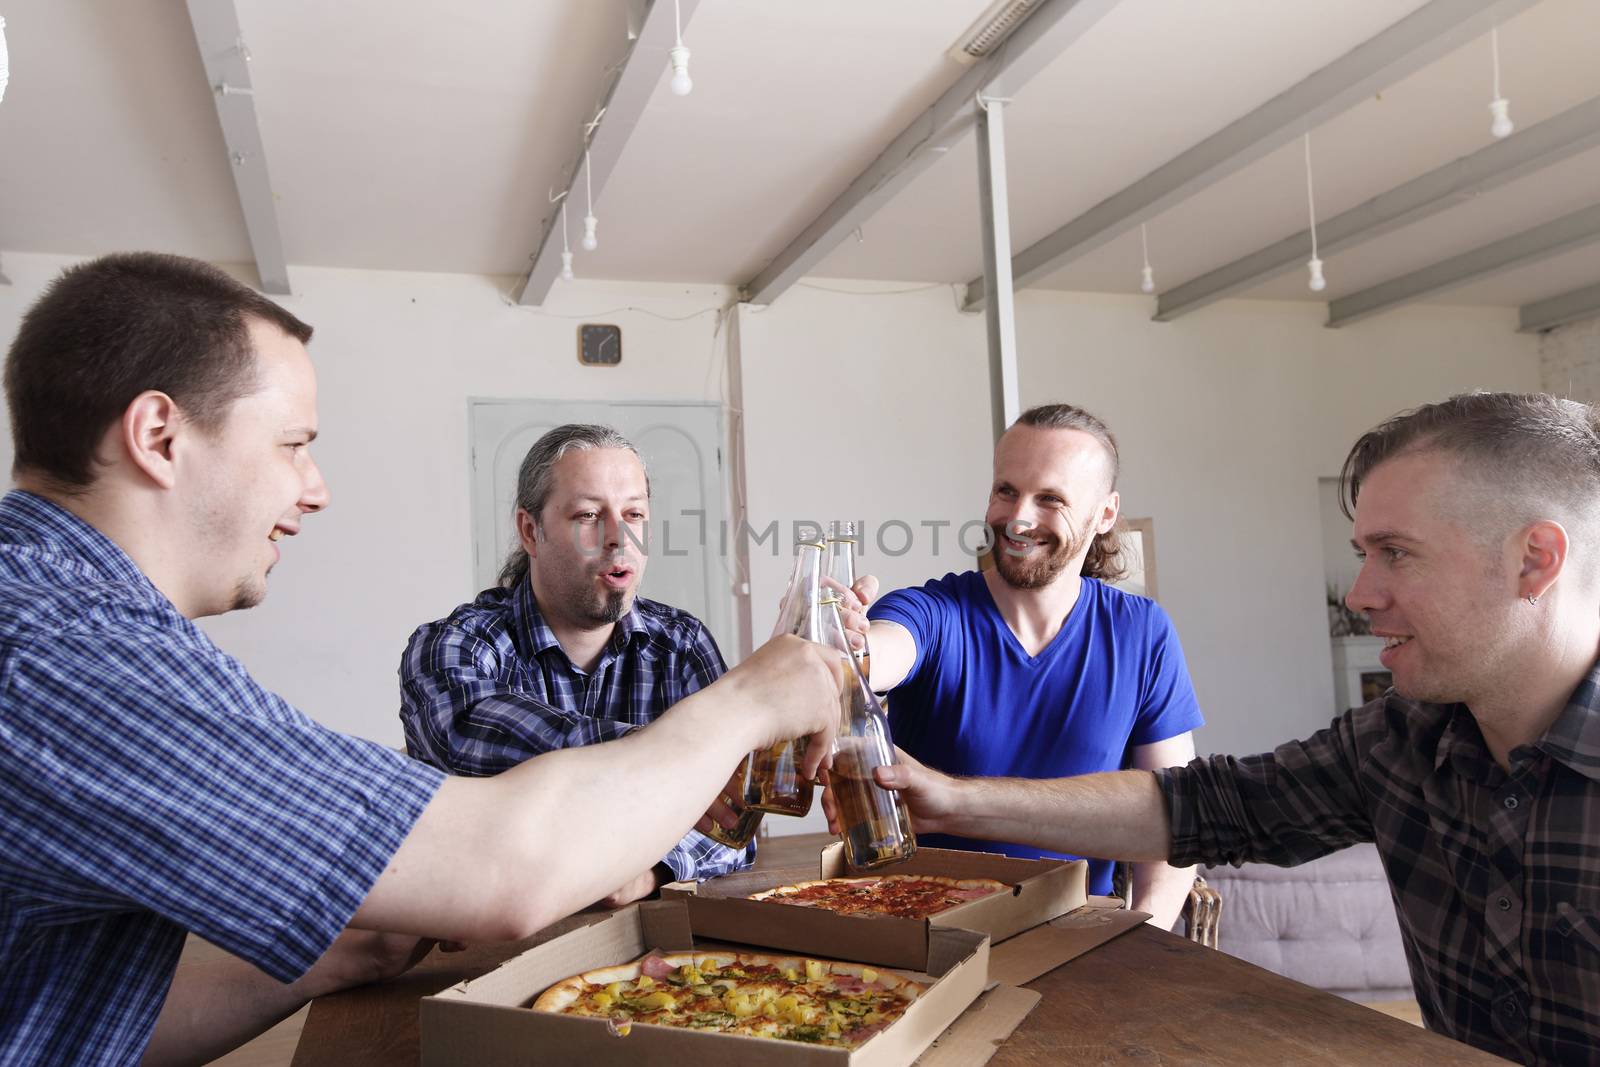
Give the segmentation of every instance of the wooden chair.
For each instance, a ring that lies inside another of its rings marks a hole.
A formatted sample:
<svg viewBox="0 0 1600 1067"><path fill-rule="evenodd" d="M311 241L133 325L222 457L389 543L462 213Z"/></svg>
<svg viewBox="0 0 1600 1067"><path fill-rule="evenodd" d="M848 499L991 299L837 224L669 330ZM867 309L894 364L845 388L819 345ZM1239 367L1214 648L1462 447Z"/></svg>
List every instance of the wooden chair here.
<svg viewBox="0 0 1600 1067"><path fill-rule="evenodd" d="M1203 877L1196 875L1183 912L1186 937L1206 947L1216 948L1223 900L1217 890L1208 886Z"/></svg>

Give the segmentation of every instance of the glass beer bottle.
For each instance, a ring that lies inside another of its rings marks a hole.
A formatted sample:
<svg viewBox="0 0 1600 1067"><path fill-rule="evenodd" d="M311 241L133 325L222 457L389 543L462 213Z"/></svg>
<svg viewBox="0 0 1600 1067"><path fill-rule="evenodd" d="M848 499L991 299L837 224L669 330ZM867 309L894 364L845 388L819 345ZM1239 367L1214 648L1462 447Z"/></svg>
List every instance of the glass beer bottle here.
<svg viewBox="0 0 1600 1067"><path fill-rule="evenodd" d="M800 768L805 752L804 738L782 742L752 754L749 797L750 806L761 811L797 816L805 815L812 805L814 784L801 775ZM791 634L813 641L821 641L818 605L824 544L819 541L799 543L793 573L776 633Z"/></svg>
<svg viewBox="0 0 1600 1067"><path fill-rule="evenodd" d="M725 794L721 798L739 818L735 828L728 829L715 822L706 836L730 848L743 849L756 834L764 813L750 806L753 754L747 754L741 763Z"/></svg>
<svg viewBox="0 0 1600 1067"><path fill-rule="evenodd" d="M829 777L837 809L846 862L853 869L871 869L905 860L916 852L916 841L903 795L876 784L873 770L896 762L886 714L851 653L836 597L823 597L824 642L839 651L845 663L845 689L841 699L841 722Z"/></svg>
<svg viewBox="0 0 1600 1067"><path fill-rule="evenodd" d="M828 559L826 577L833 579L845 588L853 590L857 576L855 558L855 551L858 543L857 524L852 521L836 520L830 524L830 532L828 540ZM870 650L864 638L860 647L853 650L853 654L860 666L861 672L870 685ZM887 696L879 693L878 698L881 705L887 710Z"/></svg>

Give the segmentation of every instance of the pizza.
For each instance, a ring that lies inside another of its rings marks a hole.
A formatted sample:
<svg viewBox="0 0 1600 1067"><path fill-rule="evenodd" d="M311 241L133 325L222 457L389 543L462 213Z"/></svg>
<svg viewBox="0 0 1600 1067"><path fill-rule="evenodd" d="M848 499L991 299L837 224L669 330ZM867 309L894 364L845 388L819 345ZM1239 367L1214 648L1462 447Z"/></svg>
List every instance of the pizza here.
<svg viewBox="0 0 1600 1067"><path fill-rule="evenodd" d="M845 877L809 881L778 887L754 894L749 898L822 909L848 915L879 915L918 919L927 918L956 906L1010 889L1006 883L987 878L957 879L943 876L890 874L872 877Z"/></svg>
<svg viewBox="0 0 1600 1067"><path fill-rule="evenodd" d="M532 1010L609 1019L622 1033L633 1023L664 1025L706 1031L784 1039L847 1048L857 1047L899 1018L928 987L899 973L851 963L731 951L662 953L653 951L639 960L575 975L553 985L532 1003Z"/></svg>

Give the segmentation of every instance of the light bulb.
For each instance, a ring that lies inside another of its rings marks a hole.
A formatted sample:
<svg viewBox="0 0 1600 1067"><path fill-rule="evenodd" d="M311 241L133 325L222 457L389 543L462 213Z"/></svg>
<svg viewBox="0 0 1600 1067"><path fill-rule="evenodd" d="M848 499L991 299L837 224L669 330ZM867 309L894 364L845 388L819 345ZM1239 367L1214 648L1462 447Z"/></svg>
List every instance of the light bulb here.
<svg viewBox="0 0 1600 1067"><path fill-rule="evenodd" d="M1507 137L1514 131L1514 125L1509 115L1509 100L1505 98L1498 98L1490 102L1489 107L1492 116L1491 133L1495 138L1500 139Z"/></svg>
<svg viewBox="0 0 1600 1067"><path fill-rule="evenodd" d="M573 265L573 254L570 250L566 250L561 253L562 263L562 267L560 277L564 280L573 280L574 276Z"/></svg>
<svg viewBox="0 0 1600 1067"><path fill-rule="evenodd" d="M668 51L673 74L670 83L670 89L676 96L687 96L692 90L693 84L688 71L690 50L680 43Z"/></svg>
<svg viewBox="0 0 1600 1067"><path fill-rule="evenodd" d="M597 223L597 218L590 213L584 217L584 232L580 242L582 248L586 251L594 251L598 246L596 231Z"/></svg>
<svg viewBox="0 0 1600 1067"><path fill-rule="evenodd" d="M1155 286L1152 267L1147 265L1142 269L1141 291L1147 294L1154 292Z"/></svg>
<svg viewBox="0 0 1600 1067"><path fill-rule="evenodd" d="M1314 257L1308 261L1309 275L1309 288L1313 291L1319 292L1325 289L1326 283L1323 273L1323 261L1319 258Z"/></svg>

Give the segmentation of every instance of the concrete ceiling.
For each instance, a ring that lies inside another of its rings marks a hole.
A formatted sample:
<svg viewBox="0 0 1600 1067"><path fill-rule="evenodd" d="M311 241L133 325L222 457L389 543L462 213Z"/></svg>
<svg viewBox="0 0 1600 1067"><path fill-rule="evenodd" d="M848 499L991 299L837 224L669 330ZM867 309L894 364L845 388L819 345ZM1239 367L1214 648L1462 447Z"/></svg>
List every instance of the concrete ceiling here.
<svg viewBox="0 0 1600 1067"><path fill-rule="evenodd" d="M484 0L448 6L414 0L236 0L287 259L294 265L508 274L525 271L549 211L547 191L563 188L610 69L627 54L625 0ZM678 99L662 79L597 203L602 247L578 257L577 272L591 278L743 283L770 261L909 123L964 73L944 53L989 0L701 0L683 34L693 51L694 94ZM252 253L193 31L182 0L7 0L12 81L0 109L0 251L88 254L142 246L225 262L250 262ZM1424 0L1123 0L1015 96L1005 115L1014 248L1022 249L1421 6ZM1490 52L1486 35L1313 129L1318 215L1323 219L1489 143ZM975 150L967 135L817 267L816 276L961 283L981 271ZM1600 201L1600 151L1590 151L1327 259L1328 289L1315 299L1332 299ZM1163 290L1305 227L1304 163L1298 141L1265 156L1149 221L1152 261ZM1542 0L1500 27L1502 83L1519 130L1600 93L1600 22L1592 0ZM1600 252L1591 247L1461 287L1433 299L1512 306L1600 280ZM1140 254L1137 227L1036 284L1043 288L1136 292ZM1248 296L1311 300L1302 270L1260 284Z"/></svg>

